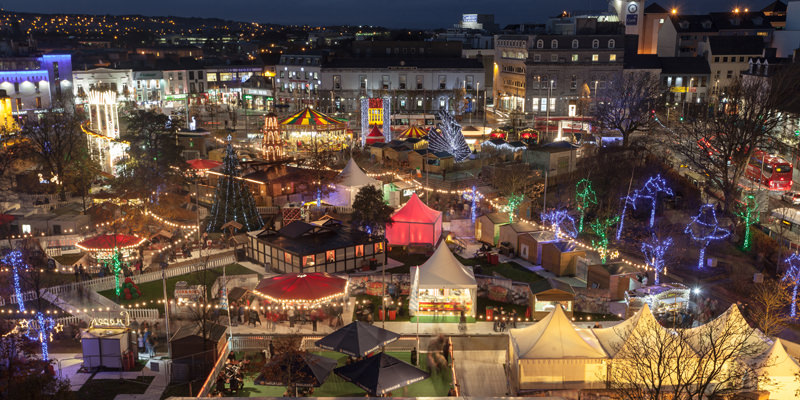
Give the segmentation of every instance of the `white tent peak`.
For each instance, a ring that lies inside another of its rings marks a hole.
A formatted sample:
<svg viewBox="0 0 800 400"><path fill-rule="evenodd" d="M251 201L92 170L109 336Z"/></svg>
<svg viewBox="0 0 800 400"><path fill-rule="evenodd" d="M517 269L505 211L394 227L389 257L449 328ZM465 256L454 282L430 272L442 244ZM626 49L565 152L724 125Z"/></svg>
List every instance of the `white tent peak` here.
<svg viewBox="0 0 800 400"><path fill-rule="evenodd" d="M655 318L647 304L645 304L637 313L617 325L607 328L597 328L592 330L599 342L607 353L612 357L622 350L633 332L640 329L645 331L639 333L646 333L651 330L656 326L661 327Z"/></svg>
<svg viewBox="0 0 800 400"><path fill-rule="evenodd" d="M538 322L528 327L510 330L510 334L516 353L520 359L558 359L569 358L592 359L603 359L608 357L594 336L589 331L577 329L567 316L561 307L557 306L550 314Z"/></svg>
<svg viewBox="0 0 800 400"><path fill-rule="evenodd" d="M338 175L338 181L337 183L343 186L353 187L369 185L378 185L379 181L368 176L357 164L352 157Z"/></svg>
<svg viewBox="0 0 800 400"><path fill-rule="evenodd" d="M443 288L462 288L466 286L475 286L477 283L472 268L464 266L452 253L445 242L441 242L430 258L424 263L418 267L418 284L420 289Z"/></svg>

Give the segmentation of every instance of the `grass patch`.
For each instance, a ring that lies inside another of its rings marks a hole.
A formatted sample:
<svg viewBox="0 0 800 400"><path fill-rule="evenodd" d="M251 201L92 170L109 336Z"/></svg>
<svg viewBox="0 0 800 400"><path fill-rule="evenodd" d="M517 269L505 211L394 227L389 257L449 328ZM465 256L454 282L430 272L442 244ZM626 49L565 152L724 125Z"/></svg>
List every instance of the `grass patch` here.
<svg viewBox="0 0 800 400"><path fill-rule="evenodd" d="M133 380L105 379L90 379L83 385L77 393L77 397L81 399L104 400L113 400L118 394L143 394L146 390L153 379L152 376L141 376Z"/></svg>
<svg viewBox="0 0 800 400"><path fill-rule="evenodd" d="M429 258L424 254L410 254L400 246L392 247L387 253L388 257L398 261L405 265L397 267L391 269L387 269L387 272L394 273L409 273L412 266L418 266L424 263Z"/></svg>
<svg viewBox="0 0 800 400"><path fill-rule="evenodd" d="M355 296L358 302L362 302L369 299L372 303L373 317L373 322L377 322L380 321L381 300L380 296L375 296L363 294ZM397 313L396 321L409 321L410 319L408 308L408 296L399 296L398 299L402 304ZM355 312L358 306L355 306L353 313L353 321L357 320ZM387 307L387 321L389 321L388 316L389 307Z"/></svg>
<svg viewBox="0 0 800 400"><path fill-rule="evenodd" d="M476 315L478 316L478 320L485 320L487 307L492 307L494 310L493 315L496 316L500 315L500 306L506 311L506 315L510 313L512 309L517 311L517 317L522 319L524 322L527 306L495 301L487 298L479 297L477 300L477 304ZM484 319L481 319L480 316L484 316Z"/></svg>
<svg viewBox="0 0 800 400"><path fill-rule="evenodd" d="M394 397L446 397L452 382L451 370L447 369L441 372L434 372L429 378L408 386L405 390L401 388L391 392ZM354 384L347 382L332 372L323 385L315 389L313 394L308 395L315 397L364 397L365 392ZM281 397L286 392L286 387L254 385L253 381L254 375L245 376L244 389L235 395L241 397ZM335 352L322 352L317 354L338 360L338 366L344 366L347 357ZM410 352L389 352L386 353L410 364ZM419 360L419 369L427 371L427 357L423 353Z"/></svg>
<svg viewBox="0 0 800 400"><path fill-rule="evenodd" d="M163 299L163 289L161 280L143 283L136 283L136 275L133 279L143 294L138 298L127 300L123 298L119 299L118 303L122 305L132 305L146 303L145 308L157 308L163 312L164 308L158 301ZM190 285L205 284L208 290L217 278L222 276L223 271L223 267L219 267L177 276L171 278L167 278L166 283L168 296L172 298L176 283L180 281L187 281ZM226 275L235 275L254 274L255 272L239 264L229 264L226 270ZM117 302L117 297L114 289L99 292L99 294Z"/></svg>
<svg viewBox="0 0 800 400"><path fill-rule="evenodd" d="M84 256L84 253L76 253L74 254L63 254L59 256L51 257L55 260L62 265L67 266L71 266L78 261Z"/></svg>
<svg viewBox="0 0 800 400"><path fill-rule="evenodd" d="M507 262L494 265L485 264L480 266L480 272L484 275L491 275L496 274L518 282L532 283L545 279L537 274L514 262Z"/></svg>

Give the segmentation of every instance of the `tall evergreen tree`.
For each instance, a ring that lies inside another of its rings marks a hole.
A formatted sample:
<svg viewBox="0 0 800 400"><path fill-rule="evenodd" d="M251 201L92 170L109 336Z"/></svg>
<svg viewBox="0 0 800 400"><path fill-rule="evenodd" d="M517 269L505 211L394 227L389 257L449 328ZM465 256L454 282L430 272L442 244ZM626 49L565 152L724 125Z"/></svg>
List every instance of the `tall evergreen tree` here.
<svg viewBox="0 0 800 400"><path fill-rule="evenodd" d="M231 143L231 137L228 135L228 142L223 163L222 175L219 179L216 189L214 202L211 210L210 217L206 230L210 232L220 232L224 224L231 221L240 222L246 230L251 231L263 227L264 223L259 214L253 197L248 188L240 177L239 161Z"/></svg>

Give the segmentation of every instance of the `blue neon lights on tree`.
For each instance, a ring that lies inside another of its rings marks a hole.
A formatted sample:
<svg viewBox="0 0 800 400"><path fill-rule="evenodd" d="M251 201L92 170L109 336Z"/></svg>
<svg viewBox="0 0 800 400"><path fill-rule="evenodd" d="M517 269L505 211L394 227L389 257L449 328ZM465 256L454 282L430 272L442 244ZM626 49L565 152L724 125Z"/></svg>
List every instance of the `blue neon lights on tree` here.
<svg viewBox="0 0 800 400"><path fill-rule="evenodd" d="M17 250L12 250L4 256L0 263L11 266L13 277L13 281L15 296L20 311L26 311L21 290L19 273L20 269L25 270L27 269L27 265L23 259L21 251Z"/></svg>
<svg viewBox="0 0 800 400"><path fill-rule="evenodd" d="M650 265L655 271L654 277L655 285L660 285L660 275L665 267L665 258L667 251L673 242L671 238L662 239L657 237L655 233L651 233L651 238L643 242L642 243L641 250L644 256L646 264Z"/></svg>
<svg viewBox="0 0 800 400"><path fill-rule="evenodd" d="M730 236L730 231L720 227L713 204L705 204L700 207L699 213L687 224L684 232L690 235L692 239L700 243L700 251L698 263L698 269L704 268L705 255L705 251L711 240L720 240Z"/></svg>
<svg viewBox="0 0 800 400"><path fill-rule="evenodd" d="M240 176L239 161L231 142L231 136L228 136L228 141L226 149L226 154L223 161L222 175L218 179L213 205L210 213L210 217L206 231L211 232L220 232L223 225L228 222L235 221L243 225L243 229L250 231L261 228L263 223L250 190Z"/></svg>
<svg viewBox="0 0 800 400"><path fill-rule="evenodd" d="M797 301L798 287L800 284L800 255L796 254L793 254L784 261L787 265L787 269L782 279L782 280L792 284L793 288L790 316L795 318L797 313Z"/></svg>
<svg viewBox="0 0 800 400"><path fill-rule="evenodd" d="M576 185L576 201L578 205L578 209L580 213L580 217L578 227L578 231L579 233L583 231L585 214L588 207L597 204L596 192L593 190L591 181L587 179L581 179Z"/></svg>
<svg viewBox="0 0 800 400"><path fill-rule="evenodd" d="M659 193L663 193L669 196L673 196L672 190L667 185L667 183L660 174L648 179L642 190L645 195L643 198L647 198L651 200L651 212L649 224L650 229L654 226L657 203Z"/></svg>
<svg viewBox="0 0 800 400"><path fill-rule="evenodd" d="M603 219L604 220L599 219L590 223L590 226L593 231L600 239L596 241L592 240L593 247L600 247L601 260L604 264L607 260L609 239L608 238L608 231L612 226L620 221L620 216L616 216Z"/></svg>
<svg viewBox="0 0 800 400"><path fill-rule="evenodd" d="M471 190L466 191L461 195L464 199L471 202L470 209L470 218L473 224L473 226L477 218L478 205L479 201L484 196L477 191L476 186L473 185Z"/></svg>
<svg viewBox="0 0 800 400"><path fill-rule="evenodd" d="M623 208L622 212L619 217L619 223L617 228L616 237L617 242L620 240L628 205L629 203L636 210L636 204L638 199L646 197L643 193L641 193L639 189L635 189L633 192L622 198L623 202Z"/></svg>
<svg viewBox="0 0 800 400"><path fill-rule="evenodd" d="M553 209L542 213L541 218L543 224L549 224L554 232L556 237L560 237L562 230L571 238L575 238L578 233L574 220L565 209L557 210Z"/></svg>

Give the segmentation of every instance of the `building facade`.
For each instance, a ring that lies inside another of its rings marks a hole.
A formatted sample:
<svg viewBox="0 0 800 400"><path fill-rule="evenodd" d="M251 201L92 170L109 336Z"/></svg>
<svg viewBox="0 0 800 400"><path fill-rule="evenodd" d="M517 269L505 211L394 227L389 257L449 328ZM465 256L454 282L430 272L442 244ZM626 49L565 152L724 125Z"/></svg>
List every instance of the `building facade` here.
<svg viewBox="0 0 800 400"><path fill-rule="evenodd" d="M0 58L0 89L5 90L7 96L11 98L12 113L19 114L50 108L56 99L66 96L71 100L73 88L71 55L46 54L41 56L21 57L6 57Z"/></svg>
<svg viewBox="0 0 800 400"><path fill-rule="evenodd" d="M72 72L74 83L74 93L79 103L83 103L91 90L110 90L116 93L120 100L132 100L136 97L133 89L133 71L128 69L92 68L94 69L78 70Z"/></svg>
<svg viewBox="0 0 800 400"><path fill-rule="evenodd" d="M320 99L321 73L323 58L322 54L304 53L282 55L276 68L275 91L276 103L281 112L296 112L307 106L318 107Z"/></svg>

